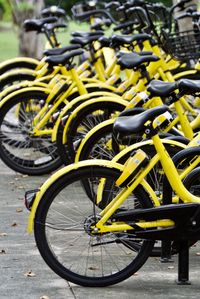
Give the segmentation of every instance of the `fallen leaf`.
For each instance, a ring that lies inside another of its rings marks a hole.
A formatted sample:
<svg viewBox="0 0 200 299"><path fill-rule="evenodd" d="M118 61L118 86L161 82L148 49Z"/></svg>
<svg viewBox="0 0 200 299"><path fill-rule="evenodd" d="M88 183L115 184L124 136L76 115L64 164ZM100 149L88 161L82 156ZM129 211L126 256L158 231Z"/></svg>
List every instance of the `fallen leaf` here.
<svg viewBox="0 0 200 299"><path fill-rule="evenodd" d="M30 277L35 277L37 275L35 273L30 270L30 271L24 274L25 276Z"/></svg>
<svg viewBox="0 0 200 299"><path fill-rule="evenodd" d="M10 226L14 227L17 226L17 223L15 222Z"/></svg>
<svg viewBox="0 0 200 299"><path fill-rule="evenodd" d="M22 208L18 208L17 207L16 212L18 212L18 213L23 211L23 209Z"/></svg>
<svg viewBox="0 0 200 299"><path fill-rule="evenodd" d="M88 270L98 270L100 268L92 266L88 268L90 269Z"/></svg>
<svg viewBox="0 0 200 299"><path fill-rule="evenodd" d="M7 233L0 233L0 237L8 236L7 235Z"/></svg>

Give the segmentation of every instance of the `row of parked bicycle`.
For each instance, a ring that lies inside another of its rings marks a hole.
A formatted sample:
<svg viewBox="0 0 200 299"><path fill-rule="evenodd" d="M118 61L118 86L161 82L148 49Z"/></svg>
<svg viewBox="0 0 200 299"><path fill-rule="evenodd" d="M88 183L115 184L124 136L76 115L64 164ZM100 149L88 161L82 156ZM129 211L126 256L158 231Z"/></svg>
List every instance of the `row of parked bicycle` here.
<svg viewBox="0 0 200 299"><path fill-rule="evenodd" d="M76 19L90 21L92 30L88 32L72 32L71 45L45 50L43 59L39 61L29 58L17 58L0 64L0 82L1 90L0 113L0 157L12 170L31 175L45 174L56 170L64 164L69 165L57 171L37 190L25 192L25 204L30 210L28 231L34 230L36 242L41 255L50 267L60 276L77 284L88 286L104 286L117 283L129 277L141 267L150 255L159 255L161 250L159 240L169 240L171 252L181 254L199 239L199 189L200 136L199 131L200 119L198 106L200 89L199 40L199 13L190 8L179 18L190 17L192 29L186 32L180 32L178 21L172 17L175 9L184 10L189 0L183 0L169 9L160 4L151 4L141 0L133 0L125 2L110 2L104 9L84 4L73 7L72 12ZM38 32L48 32L47 36L51 41L56 40L55 28L60 27L55 17L41 19L27 20L24 25L26 30L34 30ZM112 25L113 30L121 30L127 34L110 35L101 29ZM188 278L188 271L181 271L180 282L186 282ZM113 8L121 14L118 20L110 14Z"/></svg>
<svg viewBox="0 0 200 299"><path fill-rule="evenodd" d="M20 58L6 62L1 65L1 144L1 158L8 166L17 171L31 175L48 173L57 169L64 162L73 161L75 153L74 149L79 143L85 133L99 122L107 119L118 111L122 111L132 105L131 101L136 93L146 90L146 85L154 77L169 81L198 73L198 62L196 67L185 71L177 67L175 76L171 71L173 65L172 60L166 61L165 56L154 36L146 33L140 33L128 36L115 35L110 38L100 37L104 32L98 30L87 34L79 32L73 34L72 45L62 48L51 49L44 52L45 56L40 62L27 58ZM60 24L48 25L55 21L55 16L48 19L36 20L26 20L25 25L26 30L48 31L48 36L55 36L55 30ZM129 50L136 46L143 54L132 53L131 60L133 64L129 64L129 57L118 51L119 47L125 47ZM82 55L82 61L85 52L83 48L89 49L90 57L77 67L73 62L73 57ZM98 14L102 14L102 10L94 10L81 14L82 18ZM120 67L132 70L126 70L124 80L120 76ZM101 114L95 115L93 111L97 111L101 106ZM193 136L190 129L186 136ZM20 107L16 115L14 107ZM108 46L113 48L108 54ZM106 59L110 64L105 65ZM16 81L23 81L16 85ZM152 53L144 53L148 50ZM57 56L66 52L67 54ZM142 104L136 102L137 106ZM50 34L50 27L53 34ZM80 132L80 127L84 128ZM58 44L57 40L54 45Z"/></svg>

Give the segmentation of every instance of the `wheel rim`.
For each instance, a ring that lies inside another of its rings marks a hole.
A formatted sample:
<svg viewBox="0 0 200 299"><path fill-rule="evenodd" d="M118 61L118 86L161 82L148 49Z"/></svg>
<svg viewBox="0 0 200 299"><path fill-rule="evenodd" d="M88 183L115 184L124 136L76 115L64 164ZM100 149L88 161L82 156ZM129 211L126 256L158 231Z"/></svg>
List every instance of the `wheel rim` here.
<svg viewBox="0 0 200 299"><path fill-rule="evenodd" d="M53 195L54 199L52 203L46 202L46 203L45 211L36 215L35 225L36 231L36 240L41 254L46 253L43 257L49 265L56 272L57 267L63 270L63 278L68 270L75 277L84 278L92 280L107 279L108 277L119 276L123 269L130 266L129 271L131 272L131 265L135 259L137 259L138 254L131 245L131 242L135 242L135 246L138 249L139 242L145 246L149 242L140 240L134 240L133 235L126 232L118 232L95 236L89 233L89 223L99 218L100 209L87 196L82 185L82 180L78 183L74 178L74 182L64 188L57 189ZM124 208L137 208L138 203L137 198L132 195L130 199L125 203ZM92 179L88 177L83 178L91 181L92 189L91 193L96 194L96 190L100 177L96 177L92 176ZM113 182L113 188L109 183L109 193L111 197L116 193L116 186ZM38 234L42 234L43 238L39 239ZM52 256L54 260L54 266L51 262ZM60 269L58 274L61 275Z"/></svg>

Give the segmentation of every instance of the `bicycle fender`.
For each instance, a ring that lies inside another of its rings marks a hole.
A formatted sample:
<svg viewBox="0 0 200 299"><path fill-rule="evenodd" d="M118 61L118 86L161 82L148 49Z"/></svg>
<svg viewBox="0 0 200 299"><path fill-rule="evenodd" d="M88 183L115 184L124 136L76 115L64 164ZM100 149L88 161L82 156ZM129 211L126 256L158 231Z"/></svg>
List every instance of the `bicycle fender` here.
<svg viewBox="0 0 200 299"><path fill-rule="evenodd" d="M46 88L47 86L47 84L46 83L33 80L34 81L26 81L28 80L18 83L20 84L15 84L11 86L10 86L2 91L1 93L0 91L0 99L2 99L6 97L8 95L14 92L22 89L23 88L27 88L32 86L37 87Z"/></svg>
<svg viewBox="0 0 200 299"><path fill-rule="evenodd" d="M97 88L102 89L101 93L102 91L103 93L103 89L107 89L109 92L109 89L111 93L114 92L116 92L116 87L109 85L103 82L100 82L97 78L96 82L91 82L92 83L88 82L89 83L85 84L86 89L89 88ZM90 78L89 80L90 82ZM86 80L87 82L87 79ZM92 81L92 78L91 80Z"/></svg>
<svg viewBox="0 0 200 299"><path fill-rule="evenodd" d="M69 113L70 110L73 111L73 106L74 106L76 110L77 105L80 105L86 101L87 101L94 97L103 97L101 96L116 98L121 99L121 97L117 95L113 94L113 97L111 93L112 92L102 92L98 91L96 92L92 92L88 94L82 95L77 97L73 100L68 103L61 112L59 116L54 125L52 136L52 142L55 142L59 126L61 120L65 115ZM94 102L94 99L93 100Z"/></svg>
<svg viewBox="0 0 200 299"><path fill-rule="evenodd" d="M6 96L0 101L0 108L7 102L11 100L12 100L13 97L24 93L27 92L41 91L47 94L48 94L52 91L51 90L45 87L38 87L40 86L35 87L33 86L32 88L30 83L30 86L28 87L23 88L23 86L22 85L17 85L16 88L17 86L20 88L16 90L14 90L14 91L10 93ZM33 82L29 82L31 83Z"/></svg>
<svg viewBox="0 0 200 299"><path fill-rule="evenodd" d="M12 58L5 61L1 63L0 64L0 68L6 68L7 65L13 65L13 66L19 62L26 62L24 63L35 65L35 68L40 62L40 61L36 59L28 57L15 57L17 58Z"/></svg>
<svg viewBox="0 0 200 299"><path fill-rule="evenodd" d="M86 101L76 108L73 112L69 117L65 125L63 132L63 143L66 143L67 139L67 131L69 127L71 122L76 116L79 111L84 108L95 102L96 103L103 103L107 102L120 104L125 106L123 107L126 108L128 103L128 101L121 99L123 98L105 97L99 97L101 98L93 99Z"/></svg>
<svg viewBox="0 0 200 299"><path fill-rule="evenodd" d="M15 75L19 75L19 70L17 70L13 69L15 70L11 71L5 73L1 75L0 76L0 81L3 80L4 80L9 77ZM27 75L31 75L36 76L37 74L37 72L35 70L23 68L20 68L20 76L21 74L24 75L22 74Z"/></svg>
<svg viewBox="0 0 200 299"><path fill-rule="evenodd" d="M48 188L58 179L67 173L71 171L75 170L79 168L83 168L87 166L101 166L110 168L114 168L120 171L123 171L124 167L125 166L120 164L112 161L102 160L85 160L87 161L83 161L69 165L59 170L53 174L50 178L46 180L42 186L39 189L34 200L28 220L28 225L27 229L30 234L33 230L35 214L40 201Z"/></svg>

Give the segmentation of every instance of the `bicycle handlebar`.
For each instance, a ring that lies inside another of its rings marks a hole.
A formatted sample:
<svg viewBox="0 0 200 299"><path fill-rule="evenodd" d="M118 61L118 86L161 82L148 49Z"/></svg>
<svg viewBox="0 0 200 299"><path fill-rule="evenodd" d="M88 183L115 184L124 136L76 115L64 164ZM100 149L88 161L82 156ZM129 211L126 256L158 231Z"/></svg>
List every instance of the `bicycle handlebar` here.
<svg viewBox="0 0 200 299"><path fill-rule="evenodd" d="M65 10L56 6L51 6L47 8L45 8L41 11L41 15L45 17L45 16L49 16L52 15L58 17L65 17L66 15L66 14Z"/></svg>
<svg viewBox="0 0 200 299"><path fill-rule="evenodd" d="M105 4L105 9L109 9L114 7L118 7L122 5L121 4L119 1L112 1L107 4Z"/></svg>
<svg viewBox="0 0 200 299"><path fill-rule="evenodd" d="M113 28L113 31L115 31L127 28L127 27L135 25L138 25L138 22L134 21L129 21L122 23L118 25Z"/></svg>
<svg viewBox="0 0 200 299"><path fill-rule="evenodd" d="M102 28L103 26L110 27L112 23L113 22L109 19L105 19L101 20L101 19L99 20L92 25L90 25L90 28L96 30L94 31L98 30L102 30Z"/></svg>
<svg viewBox="0 0 200 299"><path fill-rule="evenodd" d="M135 13L139 16L137 17L141 19L141 16L140 18L138 13L141 13L143 18L145 19L142 19L143 23L145 22L149 27L150 24L149 19L147 15L145 10L141 7L135 6L137 7L131 7L127 9L127 13Z"/></svg>
<svg viewBox="0 0 200 299"><path fill-rule="evenodd" d="M110 19L112 22L112 23L116 24L117 23L111 15L111 14L103 9L96 9L98 10L93 10L82 13L79 14L74 12L74 17L75 17L80 20L85 20L93 16L94 18L94 16L103 15Z"/></svg>

